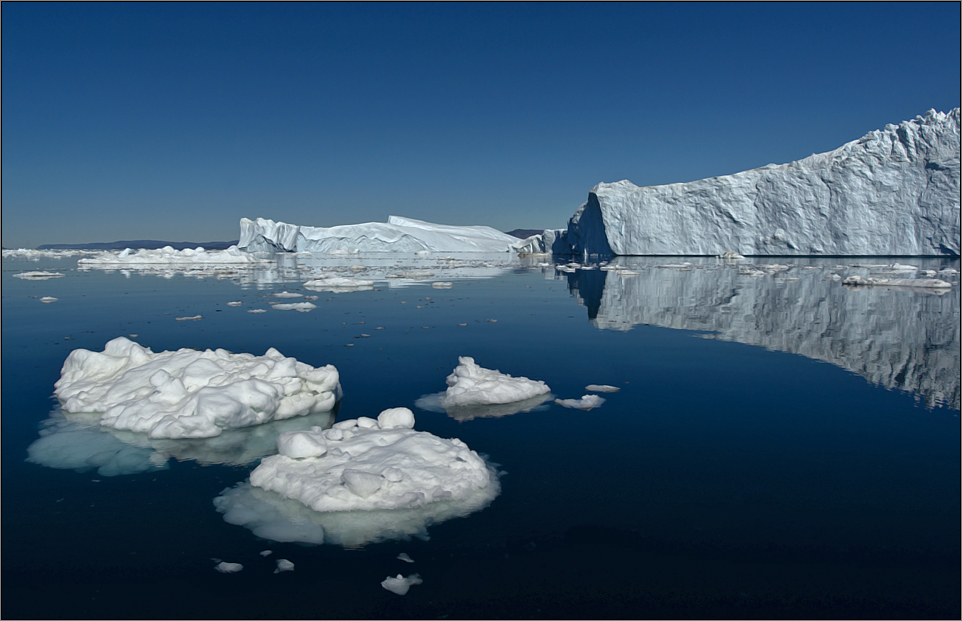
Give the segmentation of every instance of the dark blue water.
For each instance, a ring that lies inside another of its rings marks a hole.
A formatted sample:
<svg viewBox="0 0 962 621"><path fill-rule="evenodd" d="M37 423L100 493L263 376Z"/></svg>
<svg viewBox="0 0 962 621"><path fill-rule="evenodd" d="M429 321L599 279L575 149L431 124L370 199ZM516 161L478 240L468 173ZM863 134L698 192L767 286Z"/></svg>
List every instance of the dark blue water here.
<svg viewBox="0 0 962 621"><path fill-rule="evenodd" d="M944 295L902 290L853 291L826 277L838 261L794 263L789 271L750 278L707 259L689 270L658 268L655 261L624 262L641 273L633 278L595 270L566 275L534 267L513 269L493 278L455 280L452 289L378 284L375 291L319 294L312 312L246 313L280 290L303 292L304 277L258 286L242 279L74 271L73 259L32 262L4 259L2 313L2 613L4 618L646 618L660 617L959 618L960 550L959 287ZM387 407L411 407L419 429L462 440L504 471L500 496L479 512L428 527L430 538L374 543L358 548L269 542L224 521L212 503L221 491L245 480L258 461L238 466L183 451L162 469L111 476L26 462L28 449L54 411L53 384L68 353L76 347L101 350L107 340L131 334L155 351L189 347L261 354L270 346L311 365L335 364L344 392L337 419L373 416ZM483 367L547 382L559 398L580 398L590 383L620 386L598 409L579 411L552 404L532 412L462 421L413 406L420 396L441 391L459 356L472 356ZM379 587L385 576L418 572L425 581L402 598ZM17 272L50 268L66 277L34 282L11 277ZM236 575L214 572L215 558L245 565ZM273 574L278 557L294 561L295 571ZM201 321L174 321L200 313ZM404 551L415 564L395 559Z"/></svg>

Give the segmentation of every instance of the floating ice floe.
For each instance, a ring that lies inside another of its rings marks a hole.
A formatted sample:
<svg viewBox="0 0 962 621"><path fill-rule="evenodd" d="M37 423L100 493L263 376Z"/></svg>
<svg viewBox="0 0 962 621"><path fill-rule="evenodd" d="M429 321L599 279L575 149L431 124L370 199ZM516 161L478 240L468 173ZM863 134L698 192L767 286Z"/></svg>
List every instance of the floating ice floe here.
<svg viewBox="0 0 962 621"><path fill-rule="evenodd" d="M367 290L373 289L374 281L354 278L332 276L328 276L305 282L303 287L316 291L343 292Z"/></svg>
<svg viewBox="0 0 962 621"><path fill-rule="evenodd" d="M55 278L64 277L64 274L55 272L39 271L30 271L28 272L22 272L13 275L14 277L29 280L43 280Z"/></svg>
<svg viewBox="0 0 962 621"><path fill-rule="evenodd" d="M852 286L877 286L919 288L932 289L949 289L953 286L949 283L939 279L917 278L885 278L865 277L855 275L845 278L842 282L843 285Z"/></svg>
<svg viewBox="0 0 962 621"><path fill-rule="evenodd" d="M292 292L287 292L286 290L284 291L272 293L273 297L284 298L292 298L303 297L303 294Z"/></svg>
<svg viewBox="0 0 962 621"><path fill-rule="evenodd" d="M606 400L598 395L585 395L580 399L556 399L555 403L566 408L589 410L599 406Z"/></svg>
<svg viewBox="0 0 962 621"><path fill-rule="evenodd" d="M286 559L279 559L275 562L277 567L274 572L275 574L281 572L294 571L294 563Z"/></svg>
<svg viewBox="0 0 962 621"><path fill-rule="evenodd" d="M214 567L218 572L225 573L235 573L240 571L243 569L243 565L239 563L235 563L225 562L221 561Z"/></svg>
<svg viewBox="0 0 962 621"><path fill-rule="evenodd" d="M202 315L199 315L199 314L194 316L180 317L175 318L176 321L195 321L203 319Z"/></svg>
<svg viewBox="0 0 962 621"><path fill-rule="evenodd" d="M231 302L230 302L225 303L229 306L240 306L244 303L241 301L233 301Z"/></svg>
<svg viewBox="0 0 962 621"><path fill-rule="evenodd" d="M432 283L431 287L438 289L445 289L452 288L453 282L440 281Z"/></svg>
<svg viewBox="0 0 962 621"><path fill-rule="evenodd" d="M417 573L406 577L399 574L395 577L388 577L381 582L381 586L385 589L399 595L405 595L409 590L412 585L419 585L424 582Z"/></svg>
<svg viewBox="0 0 962 621"><path fill-rule="evenodd" d="M592 384L585 387L586 391L597 392L603 392L607 393L620 391L619 387L608 385L600 385Z"/></svg>
<svg viewBox="0 0 962 621"><path fill-rule="evenodd" d="M58 298L49 296L45 296L40 298L40 301L45 304L47 304L58 301Z"/></svg>
<svg viewBox="0 0 962 621"><path fill-rule="evenodd" d="M308 312L316 308L316 305L310 302L299 302L297 303L290 303L272 304L271 308L275 310L294 310L300 312Z"/></svg>
<svg viewBox="0 0 962 621"><path fill-rule="evenodd" d="M523 377L516 377L480 367L471 357L459 357L459 364L446 379L448 387L440 403L445 408L449 407L504 404L526 400L549 393L550 389L545 382L533 380Z"/></svg>
<svg viewBox="0 0 962 621"><path fill-rule="evenodd" d="M107 342L103 353L78 348L68 355L54 391L66 413L100 413L99 423L107 427L145 433L152 438L199 438L217 436L225 430L332 410L341 395L338 373L332 365L317 368L287 357L271 347L262 357L244 353L234 354L222 349L201 351L189 349L156 353L123 337Z"/></svg>
<svg viewBox="0 0 962 621"><path fill-rule="evenodd" d="M100 268L107 267L136 269L141 267L154 268L160 266L179 266L192 265L209 266L228 265L232 267L245 266L254 266L265 262L249 253L232 246L224 250L207 250L201 248L177 250L169 246L158 249L149 249L133 250L129 248L118 253L104 252L78 260L78 267L93 267Z"/></svg>
<svg viewBox="0 0 962 621"><path fill-rule="evenodd" d="M279 455L268 457L251 473L250 481L225 490L213 502L228 523L243 525L260 537L282 542L327 543L354 546L381 540L418 536L427 538L427 525L481 510L496 497L500 490L497 473L459 439L443 439L426 432L414 431L414 414L406 408L395 408L383 411L376 419L362 417L337 423L329 430L317 428L283 434L277 440Z"/></svg>
<svg viewBox="0 0 962 621"><path fill-rule="evenodd" d="M398 554L397 559L403 561L407 563L414 563L414 560L407 554L403 552Z"/></svg>

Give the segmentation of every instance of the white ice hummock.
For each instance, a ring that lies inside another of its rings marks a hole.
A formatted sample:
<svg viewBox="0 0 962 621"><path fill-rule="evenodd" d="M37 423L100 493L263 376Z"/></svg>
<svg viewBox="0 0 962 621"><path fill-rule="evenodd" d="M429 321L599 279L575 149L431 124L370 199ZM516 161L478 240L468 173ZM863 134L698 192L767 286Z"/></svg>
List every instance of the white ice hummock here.
<svg viewBox="0 0 962 621"><path fill-rule="evenodd" d="M931 110L923 117L874 131L835 150L781 165L769 165L735 174L670 185L638 187L628 181L599 184L589 192L588 201L576 211L554 252L629 255L719 255L730 251L743 255L958 255L960 250L960 112L958 107L945 114Z"/></svg>
<svg viewBox="0 0 962 621"><path fill-rule="evenodd" d="M387 223L368 223L336 226L327 228L294 225L261 218L254 220L242 218L240 222L240 237L237 247L252 252L275 251L302 251L332 254L379 252L512 252L522 240L487 226L456 226L436 224L391 215Z"/></svg>
<svg viewBox="0 0 962 621"><path fill-rule="evenodd" d="M283 355L272 347L262 357L244 353L234 354L222 349L201 351L189 349L156 353L123 337L108 341L102 353L78 348L68 355L54 391L66 413L101 413L100 424L107 427L145 433L152 438L201 438L217 436L225 430L331 410L341 395L338 372L332 365L316 368Z"/></svg>
<svg viewBox="0 0 962 621"><path fill-rule="evenodd" d="M485 369L477 365L472 357L459 357L459 364L445 380L449 387L439 403L445 408L484 405L503 404L527 400L549 393L550 389L545 382L503 374L496 370Z"/></svg>
<svg viewBox="0 0 962 621"><path fill-rule="evenodd" d="M343 421L326 430L316 427L309 430L283 433L278 439L278 455L265 458L249 477L251 485L297 501L317 512L331 512L411 509L441 501L451 503L498 491L498 483L485 461L458 439L443 439L426 432L414 431L414 414L407 407L384 410L376 419L365 417Z"/></svg>

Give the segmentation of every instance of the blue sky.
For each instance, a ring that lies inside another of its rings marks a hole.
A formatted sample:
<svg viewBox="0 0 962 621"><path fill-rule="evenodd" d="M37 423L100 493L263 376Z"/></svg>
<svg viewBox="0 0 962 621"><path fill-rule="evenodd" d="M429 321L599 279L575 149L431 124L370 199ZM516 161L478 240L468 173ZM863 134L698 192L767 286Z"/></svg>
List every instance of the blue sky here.
<svg viewBox="0 0 962 621"><path fill-rule="evenodd" d="M596 183L628 179L641 186L689 181L807 157L934 108L943 112L960 105L960 3L457 4L169 3L2 3L2 240L4 247L140 239L207 241L237 239L240 217L263 217L315 227L384 220L392 213L445 224L484 224L500 229L562 227Z"/></svg>

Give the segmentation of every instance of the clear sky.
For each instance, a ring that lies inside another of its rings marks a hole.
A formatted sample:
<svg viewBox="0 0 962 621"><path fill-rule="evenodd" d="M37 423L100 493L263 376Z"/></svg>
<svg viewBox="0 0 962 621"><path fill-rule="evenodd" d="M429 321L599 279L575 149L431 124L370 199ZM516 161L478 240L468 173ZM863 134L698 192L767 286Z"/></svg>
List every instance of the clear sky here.
<svg viewBox="0 0 962 621"><path fill-rule="evenodd" d="M627 179L640 186L689 181L797 159L835 148L876 129L935 110L946 111L960 104L960 3L707 3L363 4L263 3L2 3L2 240L4 247L137 239L212 241L237 239L240 217L262 217L315 227L384 220L394 214L446 224L484 224L500 229L562 227L596 183Z"/></svg>

